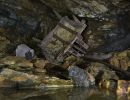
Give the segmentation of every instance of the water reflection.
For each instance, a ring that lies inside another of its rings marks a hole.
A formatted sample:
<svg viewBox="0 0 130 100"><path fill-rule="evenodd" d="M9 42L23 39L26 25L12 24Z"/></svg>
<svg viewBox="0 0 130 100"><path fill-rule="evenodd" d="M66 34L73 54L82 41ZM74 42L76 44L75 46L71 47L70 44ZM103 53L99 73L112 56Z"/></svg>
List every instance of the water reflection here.
<svg viewBox="0 0 130 100"><path fill-rule="evenodd" d="M129 96L124 94L125 95L116 95L116 93L112 91L102 90L95 88L88 89L86 88L70 88L66 89L52 89L44 91L28 90L29 91L25 90L20 91L10 90L5 89L0 90L0 100L129 100Z"/></svg>

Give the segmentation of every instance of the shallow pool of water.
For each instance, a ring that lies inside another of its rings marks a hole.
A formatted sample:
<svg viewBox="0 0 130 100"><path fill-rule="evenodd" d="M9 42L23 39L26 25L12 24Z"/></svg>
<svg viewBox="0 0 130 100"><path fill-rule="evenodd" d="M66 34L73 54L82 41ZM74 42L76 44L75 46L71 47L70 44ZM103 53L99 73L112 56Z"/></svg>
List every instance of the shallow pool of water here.
<svg viewBox="0 0 130 100"><path fill-rule="evenodd" d="M129 100L129 96L125 95L119 96L115 94L117 93L114 93L114 91L101 90L96 88L91 89L81 88L70 88L66 89L64 88L60 88L62 89L57 89L41 90L38 91L34 90L17 90L1 89L0 92L0 100Z"/></svg>

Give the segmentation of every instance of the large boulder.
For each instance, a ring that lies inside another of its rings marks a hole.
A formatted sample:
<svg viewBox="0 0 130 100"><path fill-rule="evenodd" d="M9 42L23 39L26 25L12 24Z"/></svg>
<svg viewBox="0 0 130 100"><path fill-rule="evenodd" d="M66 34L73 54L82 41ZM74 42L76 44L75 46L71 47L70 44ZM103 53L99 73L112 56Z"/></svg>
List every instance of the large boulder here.
<svg viewBox="0 0 130 100"><path fill-rule="evenodd" d="M26 45L27 44L21 44L17 46L16 51L16 56L18 57L22 57L27 59L30 60L34 58L35 54L34 50Z"/></svg>
<svg viewBox="0 0 130 100"><path fill-rule="evenodd" d="M71 66L69 69L69 75L72 80L73 80L75 85L81 87L87 87L91 86L95 84L95 80L93 76L86 71L76 66Z"/></svg>

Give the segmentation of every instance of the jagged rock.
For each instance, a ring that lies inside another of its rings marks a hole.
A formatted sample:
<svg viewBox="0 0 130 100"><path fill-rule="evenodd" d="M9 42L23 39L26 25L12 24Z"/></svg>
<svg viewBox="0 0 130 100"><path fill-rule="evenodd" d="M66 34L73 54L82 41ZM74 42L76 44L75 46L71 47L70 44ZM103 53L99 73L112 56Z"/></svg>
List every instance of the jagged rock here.
<svg viewBox="0 0 130 100"><path fill-rule="evenodd" d="M129 12L124 12L126 13L120 13L115 15L115 18L114 15L110 22L111 23L111 27L109 28L106 29L108 30L103 30L104 34L105 33L103 37L105 39L103 40L105 44L98 47L96 51L101 52L107 53L112 52L120 52L129 48L130 46L129 42L130 38L129 40L130 36L129 33L130 29L129 27L129 23L128 23L130 19L129 18L130 15Z"/></svg>
<svg viewBox="0 0 130 100"><path fill-rule="evenodd" d="M19 57L23 57L29 60L33 59L35 55L35 54L34 50L29 47L25 44L21 44L17 46L16 51L16 56Z"/></svg>
<svg viewBox="0 0 130 100"><path fill-rule="evenodd" d="M69 74L70 78L74 81L75 85L81 87L88 87L95 84L95 80L93 76L92 75L88 73L84 70L76 66L71 66L69 69Z"/></svg>
<svg viewBox="0 0 130 100"><path fill-rule="evenodd" d="M34 67L33 68L33 63L32 63L24 58L12 56L7 56L9 57L6 57L0 60L0 64L3 66L8 66L6 67L13 69L18 70L21 71L19 70L24 71L31 71Z"/></svg>
<svg viewBox="0 0 130 100"><path fill-rule="evenodd" d="M122 69L123 70L127 70L128 69L130 65L130 61L129 57L130 57L129 53L130 51L128 50L125 51L117 53L115 53L113 57L110 59L110 63L115 66Z"/></svg>

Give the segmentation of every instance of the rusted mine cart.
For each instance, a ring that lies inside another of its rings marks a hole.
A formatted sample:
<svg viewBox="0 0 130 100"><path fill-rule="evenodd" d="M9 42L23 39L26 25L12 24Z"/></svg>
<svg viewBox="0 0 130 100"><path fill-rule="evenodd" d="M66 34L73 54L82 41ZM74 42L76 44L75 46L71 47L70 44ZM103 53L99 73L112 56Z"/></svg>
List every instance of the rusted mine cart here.
<svg viewBox="0 0 130 100"><path fill-rule="evenodd" d="M84 21L80 21L75 17L74 16L74 20L71 20L67 17L63 17L57 25L43 40L41 44L41 47L43 51L43 53L46 57L51 63L58 64L64 60L64 58L72 54L77 57L79 57L83 55L83 53L84 55L87 49L88 49L88 45L86 43L85 44L81 35L84 30L87 26Z"/></svg>

